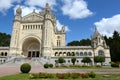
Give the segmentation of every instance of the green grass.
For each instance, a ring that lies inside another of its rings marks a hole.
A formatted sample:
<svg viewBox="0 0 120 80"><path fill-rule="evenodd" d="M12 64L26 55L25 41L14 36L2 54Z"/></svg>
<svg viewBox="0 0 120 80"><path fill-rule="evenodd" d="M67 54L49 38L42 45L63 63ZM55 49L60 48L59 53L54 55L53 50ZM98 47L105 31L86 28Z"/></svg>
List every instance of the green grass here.
<svg viewBox="0 0 120 80"><path fill-rule="evenodd" d="M55 79L57 78L53 79L31 79L29 78L29 74L14 74L16 75L12 75L0 77L0 80L61 80L59 79ZM97 74L96 77L97 78L88 78L80 79L82 78L78 79L68 79L71 80L120 80L120 74L108 74L106 75L110 75L110 77L106 78L102 76L106 74ZM65 78L64 80L66 80Z"/></svg>

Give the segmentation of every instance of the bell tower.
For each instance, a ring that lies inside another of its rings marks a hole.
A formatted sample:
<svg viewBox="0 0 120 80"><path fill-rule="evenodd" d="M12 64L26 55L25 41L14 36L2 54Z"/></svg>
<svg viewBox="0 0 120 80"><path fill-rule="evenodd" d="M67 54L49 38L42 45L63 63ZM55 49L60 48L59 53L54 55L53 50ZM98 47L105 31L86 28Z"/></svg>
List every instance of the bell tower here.
<svg viewBox="0 0 120 80"><path fill-rule="evenodd" d="M50 56L52 51L52 44L53 30L53 18L52 20L53 16L53 15L51 11L50 7L48 3L46 3L46 6L44 12L45 10L44 18L44 22L43 35L43 47L42 51L43 49L42 54L44 56Z"/></svg>
<svg viewBox="0 0 120 80"><path fill-rule="evenodd" d="M95 26L95 31L92 37L91 38L91 44L93 48L95 48L99 46L103 46L105 48L109 47L107 46L103 36L99 33L96 27Z"/></svg>
<svg viewBox="0 0 120 80"><path fill-rule="evenodd" d="M10 54L18 54L18 49L19 51L18 47L19 43L18 42L19 39L20 27L21 20L22 16L21 18L22 10L19 6L16 11L16 15L15 15L13 24L12 35L10 43Z"/></svg>

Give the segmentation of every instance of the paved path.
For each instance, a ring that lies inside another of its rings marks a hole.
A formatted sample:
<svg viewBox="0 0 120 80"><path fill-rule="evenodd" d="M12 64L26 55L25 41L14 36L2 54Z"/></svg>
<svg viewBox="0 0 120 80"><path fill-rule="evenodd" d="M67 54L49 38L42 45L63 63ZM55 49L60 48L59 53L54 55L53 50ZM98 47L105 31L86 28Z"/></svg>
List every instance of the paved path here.
<svg viewBox="0 0 120 80"><path fill-rule="evenodd" d="M35 66L37 67L32 67L31 71L29 72L32 73L37 73L41 72L52 73L66 73L71 72L69 73L73 72L80 73L84 73L88 72L93 71L96 73L101 74L120 74L120 68L112 69L45 69L41 67ZM0 66L0 76L4 76L13 74L17 74L20 73L20 67L18 66Z"/></svg>

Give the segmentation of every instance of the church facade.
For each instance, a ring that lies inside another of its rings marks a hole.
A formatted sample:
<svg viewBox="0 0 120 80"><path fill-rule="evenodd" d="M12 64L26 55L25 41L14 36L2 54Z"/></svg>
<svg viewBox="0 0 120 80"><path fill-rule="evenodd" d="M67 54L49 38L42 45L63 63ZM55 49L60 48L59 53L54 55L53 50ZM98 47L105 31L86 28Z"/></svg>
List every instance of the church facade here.
<svg viewBox="0 0 120 80"><path fill-rule="evenodd" d="M46 4L45 9L39 13L36 13L34 9L33 12L27 15L22 17L21 14L22 14L22 10L20 7L16 10L16 14L14 18L12 34L11 38L10 47L0 47L0 63L2 63L6 62L9 56L21 56L29 58L43 58L47 59L47 62L54 63L55 63L58 58L59 57L61 56L65 58L66 62L67 63L71 64L71 60L69 59L73 56L76 56L77 60L76 63L81 63L82 58L85 57L90 57L93 62L94 62L93 60L94 56L105 56L105 64L108 65L111 60L110 57L110 50L108 46L107 46L103 36L98 32L97 28L95 28L95 31L92 37L91 38L91 45L89 46L66 46L65 44L66 36L65 27L63 26L61 30L58 30L56 24L56 18L54 14L51 11L49 4Z"/></svg>

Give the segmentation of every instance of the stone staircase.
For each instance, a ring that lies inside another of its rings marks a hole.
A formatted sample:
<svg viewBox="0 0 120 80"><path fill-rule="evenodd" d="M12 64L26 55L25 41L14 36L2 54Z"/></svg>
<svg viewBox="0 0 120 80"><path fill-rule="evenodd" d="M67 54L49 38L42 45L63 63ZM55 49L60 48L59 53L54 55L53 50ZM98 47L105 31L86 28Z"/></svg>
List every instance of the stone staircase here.
<svg viewBox="0 0 120 80"><path fill-rule="evenodd" d="M6 57L6 61L5 62L0 64L0 65L9 66L19 66L24 63L28 63L32 66L37 66L44 67L42 66L46 63L49 63L50 60L47 58L43 57L35 58L31 58L19 56L8 56L10 57Z"/></svg>

